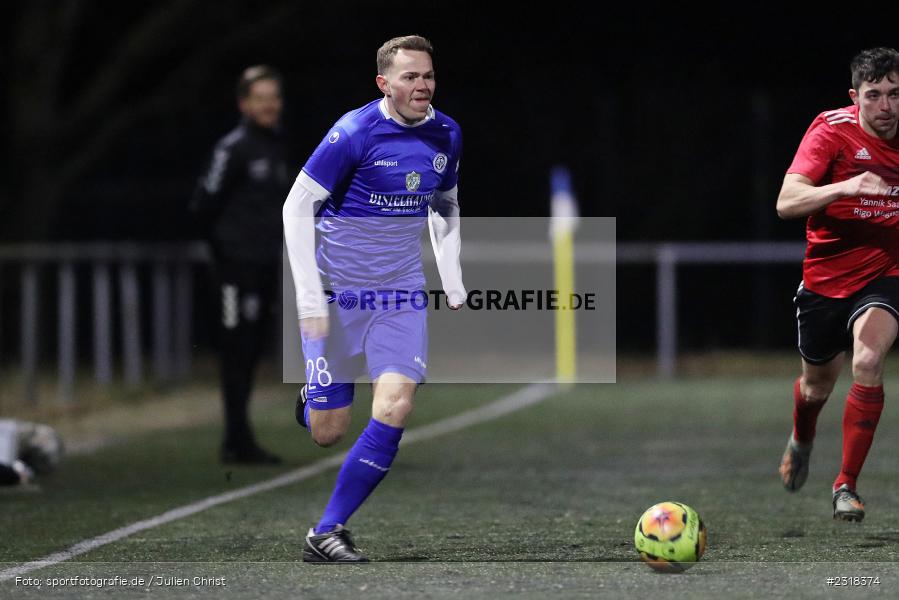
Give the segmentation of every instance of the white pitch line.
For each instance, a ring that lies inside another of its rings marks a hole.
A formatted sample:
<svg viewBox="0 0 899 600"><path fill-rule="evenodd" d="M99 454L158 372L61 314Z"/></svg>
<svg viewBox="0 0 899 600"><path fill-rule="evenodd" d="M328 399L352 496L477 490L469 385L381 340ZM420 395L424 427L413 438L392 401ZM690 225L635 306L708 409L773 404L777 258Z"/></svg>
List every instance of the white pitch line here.
<svg viewBox="0 0 899 600"><path fill-rule="evenodd" d="M0 582L43 568L55 565L140 532L160 526L198 513L213 507L306 480L342 464L348 452L343 452L272 479L198 501L128 525L77 543L65 550L0 571ZM403 445L431 439L498 418L542 401L554 395L559 389L556 385L547 383L530 385L486 405L434 423L413 429L404 435L402 441Z"/></svg>

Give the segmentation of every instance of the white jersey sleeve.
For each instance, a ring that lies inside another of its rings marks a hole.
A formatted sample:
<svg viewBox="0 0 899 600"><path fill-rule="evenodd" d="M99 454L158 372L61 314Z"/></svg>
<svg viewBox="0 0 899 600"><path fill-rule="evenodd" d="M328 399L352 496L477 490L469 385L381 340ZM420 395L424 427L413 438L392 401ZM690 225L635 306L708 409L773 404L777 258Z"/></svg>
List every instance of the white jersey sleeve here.
<svg viewBox="0 0 899 600"><path fill-rule="evenodd" d="M315 236L314 217L317 204L324 201L330 196L330 192L323 187L301 170L289 193L282 210L285 240L296 293L296 299L299 318L328 316L327 304L315 256Z"/></svg>
<svg viewBox="0 0 899 600"><path fill-rule="evenodd" d="M463 283L460 260L461 246L460 221L460 211L458 201L458 187L455 186L449 190L437 192L429 207L429 224L430 236L443 288L451 306L457 306L463 304L467 296Z"/></svg>

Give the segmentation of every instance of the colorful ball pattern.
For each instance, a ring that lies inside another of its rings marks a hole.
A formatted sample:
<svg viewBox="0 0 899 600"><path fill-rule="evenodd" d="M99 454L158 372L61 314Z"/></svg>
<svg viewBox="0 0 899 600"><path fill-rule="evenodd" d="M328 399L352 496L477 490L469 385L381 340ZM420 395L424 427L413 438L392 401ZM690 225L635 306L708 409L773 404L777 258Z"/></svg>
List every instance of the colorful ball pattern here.
<svg viewBox="0 0 899 600"><path fill-rule="evenodd" d="M694 565L704 554L707 542L707 531L697 512L687 505L677 502L662 502L647 509L640 518L635 529L635 546L642 560L653 569L662 572L682 572Z"/></svg>

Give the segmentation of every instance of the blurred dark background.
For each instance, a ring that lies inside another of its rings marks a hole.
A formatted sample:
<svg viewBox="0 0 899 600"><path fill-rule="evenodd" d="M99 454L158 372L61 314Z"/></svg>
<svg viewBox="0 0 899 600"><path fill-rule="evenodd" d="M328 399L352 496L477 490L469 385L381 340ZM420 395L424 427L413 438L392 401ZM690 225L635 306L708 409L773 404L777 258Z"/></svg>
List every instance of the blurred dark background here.
<svg viewBox="0 0 899 600"><path fill-rule="evenodd" d="M249 64L270 63L285 73L286 119L297 171L332 123L344 113L377 97L374 55L379 44L396 35L419 32L434 42L438 84L435 105L461 123L465 137L460 199L466 216L545 215L548 209L548 171L555 163L570 166L583 215L617 217L619 241L694 240L803 240L804 223L778 221L773 208L780 181L807 126L819 111L848 105L849 61L861 48L895 44L895 22L861 11L796 10L752 2L697 14L643 3L633 8L593 7L588 18L584 6L559 2L530 8L524 3L496 11L484 3L401 4L366 2L193 2L180 0L128 3L35 0L5 7L0 32L0 141L3 158L0 176L0 242L112 240L157 241L194 239L198 233L184 208L213 143L238 122L233 86L240 71ZM711 347L749 341L784 346L792 343L790 298L801 273L799 264L789 267L683 269L681 347ZM619 331L632 326L635 336L619 336L620 349L651 350L654 298L651 267L627 267L619 273ZM763 336L740 327L741 311L753 304L752 272L768 278L779 317ZM722 290L742 301L721 302Z"/></svg>

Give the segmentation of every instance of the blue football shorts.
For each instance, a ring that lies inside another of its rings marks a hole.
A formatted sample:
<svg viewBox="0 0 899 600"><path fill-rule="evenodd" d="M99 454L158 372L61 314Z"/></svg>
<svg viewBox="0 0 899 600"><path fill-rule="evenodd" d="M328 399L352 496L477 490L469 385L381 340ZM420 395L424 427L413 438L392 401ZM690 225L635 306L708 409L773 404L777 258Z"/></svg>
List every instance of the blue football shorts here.
<svg viewBox="0 0 899 600"><path fill-rule="evenodd" d="M319 340L302 340L307 386L307 396L310 409L321 410L341 408L352 403L355 380L367 372L372 381L384 373L399 373L418 383L424 382L427 368L427 309L409 302L362 302L352 293L335 293L336 301L329 304L329 336Z"/></svg>

